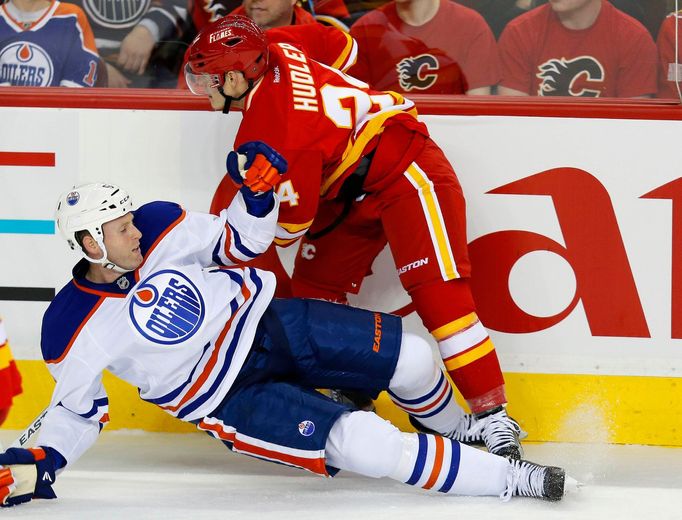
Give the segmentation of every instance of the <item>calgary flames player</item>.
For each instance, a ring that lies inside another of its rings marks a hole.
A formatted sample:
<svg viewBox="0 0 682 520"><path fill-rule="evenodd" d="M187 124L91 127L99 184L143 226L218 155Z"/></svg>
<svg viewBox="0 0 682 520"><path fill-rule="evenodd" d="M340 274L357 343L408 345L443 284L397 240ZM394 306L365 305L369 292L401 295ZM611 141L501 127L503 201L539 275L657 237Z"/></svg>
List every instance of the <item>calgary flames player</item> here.
<svg viewBox="0 0 682 520"><path fill-rule="evenodd" d="M247 141L262 140L279 151L289 163L289 174L277 187L281 205L275 242L284 247L304 237L292 280L294 295L345 302L347 293L357 292L376 255L389 243L403 287L409 294L422 321L436 340L447 371L473 411L457 430L437 432L464 442L484 442L490 452L516 459L521 458L520 426L507 415L503 377L492 341L477 316L469 284L470 269L466 236L465 203L458 179L450 163L418 119L414 103L400 94L370 90L367 84L341 72L353 63L354 42L346 40L345 48L331 46L314 25L280 28L276 37L266 36L248 17L228 16L205 27L191 45L185 72L186 82L194 94L208 96L214 110L242 109L243 117L234 143L237 150ZM394 398L395 403L415 416L417 425L438 407L431 399L424 403L404 402Z"/></svg>

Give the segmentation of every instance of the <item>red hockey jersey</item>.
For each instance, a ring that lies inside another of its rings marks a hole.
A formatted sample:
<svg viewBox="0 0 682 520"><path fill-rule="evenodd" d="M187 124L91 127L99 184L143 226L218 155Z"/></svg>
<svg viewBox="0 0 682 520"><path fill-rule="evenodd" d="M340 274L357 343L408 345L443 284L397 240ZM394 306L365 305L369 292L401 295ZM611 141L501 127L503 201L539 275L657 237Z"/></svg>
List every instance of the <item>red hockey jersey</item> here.
<svg viewBox="0 0 682 520"><path fill-rule="evenodd" d="M380 137L388 127L398 127L391 135L400 135L405 148L399 150L389 145L395 140L390 137L377 149L367 180L376 187L394 173L402 174L404 164L414 152L410 145L409 134L428 135L424 125L417 121L414 104L397 93L371 90L368 85L334 68L313 60L307 53L291 43L277 43L269 46L270 62L267 72L246 98L243 119L236 138L235 147L250 140L262 140L281 152L289 163L289 170L277 189L281 202L279 226L275 241L279 245L287 245L303 235L313 221L320 197L331 198L337 195L343 182L355 169L361 158L376 149ZM336 58L329 56L323 61L336 63L342 69L345 58L343 53ZM381 179L371 179L376 165L380 165ZM403 141L403 131L407 133L408 139Z"/></svg>

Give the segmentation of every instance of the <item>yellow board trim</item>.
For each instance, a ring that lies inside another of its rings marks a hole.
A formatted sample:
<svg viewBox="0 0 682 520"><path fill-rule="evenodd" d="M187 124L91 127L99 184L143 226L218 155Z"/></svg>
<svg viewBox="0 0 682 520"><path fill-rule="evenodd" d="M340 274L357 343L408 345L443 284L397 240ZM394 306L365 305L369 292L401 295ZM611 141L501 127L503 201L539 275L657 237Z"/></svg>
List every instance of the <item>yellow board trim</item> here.
<svg viewBox="0 0 682 520"><path fill-rule="evenodd" d="M157 407L140 399L136 388L105 371L103 380L109 399L109 414L112 421L106 425L106 429L138 429L161 432L184 432L197 431L195 426L174 418ZM15 398L7 420L2 428L23 430L49 403L54 386L54 380L42 361L34 360L15 360L22 377L23 393Z"/></svg>
<svg viewBox="0 0 682 520"><path fill-rule="evenodd" d="M445 366L448 371L456 370L474 362L483 357L494 350L494 345L490 338L489 338L481 344L474 348L445 361Z"/></svg>
<svg viewBox="0 0 682 520"><path fill-rule="evenodd" d="M469 327L478 321L477 313L473 312L431 331L431 335L438 341L448 338L456 333Z"/></svg>
<svg viewBox="0 0 682 520"><path fill-rule="evenodd" d="M672 377L612 376L589 375L505 373L505 378L509 412L528 433L527 442L557 442L631 444L657 445L682 447L682 409L679 405L682 400L682 380ZM378 413L404 431L413 431L406 414L394 405L386 393L382 393L376 403ZM463 399L458 394L456 399L466 408Z"/></svg>
<svg viewBox="0 0 682 520"><path fill-rule="evenodd" d="M509 412L529 434L528 441L539 442L572 442L638 444L682 446L682 379L670 377L656 377L505 373ZM176 420L153 405L142 401L133 387L106 372L104 381L110 400L111 421L105 429L141 429L151 431L190 432L197 431L193 425ZM3 428L15 430L23 429L49 402L54 383L42 361L17 360L17 364L23 376L24 394L15 398L14 405ZM413 431L404 412L397 408L383 392L376 403L379 414L405 431Z"/></svg>
<svg viewBox="0 0 682 520"><path fill-rule="evenodd" d="M436 243L434 245L443 265L444 271L444 277L445 281L454 279L458 277L455 267L455 262L453 257L449 250L447 232L446 234L445 225L439 214L437 208L438 204L429 179L412 163L408 168L406 173L416 184L428 211L428 216L431 223Z"/></svg>

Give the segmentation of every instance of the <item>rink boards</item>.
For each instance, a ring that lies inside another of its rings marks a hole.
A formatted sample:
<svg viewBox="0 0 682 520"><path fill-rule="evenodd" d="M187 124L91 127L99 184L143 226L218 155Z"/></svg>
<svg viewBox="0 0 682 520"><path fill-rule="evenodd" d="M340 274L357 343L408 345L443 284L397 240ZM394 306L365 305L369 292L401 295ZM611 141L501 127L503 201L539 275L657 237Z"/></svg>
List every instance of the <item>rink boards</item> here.
<svg viewBox="0 0 682 520"><path fill-rule="evenodd" d="M677 144L682 126L679 110L661 109L662 120L621 109L613 119L609 112L552 114L424 115L424 119L455 167L468 202L468 236L474 271L474 288L480 316L489 329L506 375L511 410L535 441L590 441L682 445L682 392L678 384L682 366L682 234L680 207L682 192ZM0 107L0 185L4 196L0 212L0 313L5 319L13 351L24 376L25 394L19 398L5 427L20 428L49 401L52 381L39 359L40 320L51 294L68 280L74 258L54 231L53 210L57 194L75 183L105 179L127 187L138 205L153 199L178 200L190 210L205 210L223 173L224 157L231 144L239 117L192 110ZM166 430L191 429L139 400L136 390L111 377L104 380L110 396L112 427ZM378 259L354 304L392 312L409 304L387 250ZM404 426L404 418L382 398L379 410ZM429 337L413 313L406 318L406 328ZM292 249L282 255L290 266Z"/></svg>

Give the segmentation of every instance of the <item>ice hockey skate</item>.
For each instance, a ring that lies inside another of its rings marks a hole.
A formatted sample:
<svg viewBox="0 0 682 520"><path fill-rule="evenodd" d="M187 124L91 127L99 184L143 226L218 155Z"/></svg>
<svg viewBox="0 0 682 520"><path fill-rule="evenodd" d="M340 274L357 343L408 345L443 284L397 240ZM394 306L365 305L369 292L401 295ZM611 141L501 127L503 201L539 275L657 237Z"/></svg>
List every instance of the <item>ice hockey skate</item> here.
<svg viewBox="0 0 682 520"><path fill-rule="evenodd" d="M500 406L482 414L475 416L476 421L470 429L471 435L479 433L485 445L489 452L498 455L511 459L519 460L523 455L523 450L520 443L520 438L527 435L522 431L518 423L509 416L503 406Z"/></svg>
<svg viewBox="0 0 682 520"><path fill-rule="evenodd" d="M500 406L481 415L465 414L455 430L442 433L433 431L423 425L416 419L411 416L409 418L411 424L419 431L427 433L439 433L448 438L473 446L485 446L491 453L513 459L520 459L523 452L519 441L528 435L514 419L508 416L504 407Z"/></svg>
<svg viewBox="0 0 682 520"><path fill-rule="evenodd" d="M550 501L559 501L563 496L566 477L564 468L549 466L544 466L523 460L510 460L511 466L507 478L507 487L500 497L505 501L509 500L512 496L521 496L538 498Z"/></svg>

